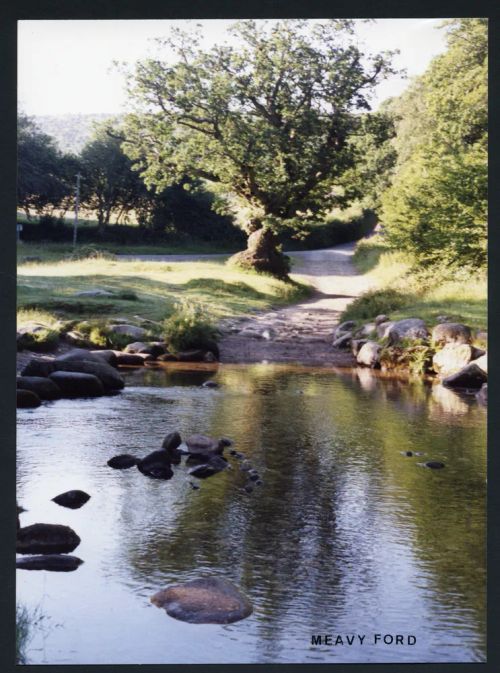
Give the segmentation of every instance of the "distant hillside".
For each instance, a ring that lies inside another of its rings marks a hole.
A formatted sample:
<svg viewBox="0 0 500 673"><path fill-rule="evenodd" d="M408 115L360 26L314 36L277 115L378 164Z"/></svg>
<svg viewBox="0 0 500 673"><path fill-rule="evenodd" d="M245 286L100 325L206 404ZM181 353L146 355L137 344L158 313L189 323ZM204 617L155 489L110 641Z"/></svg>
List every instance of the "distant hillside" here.
<svg viewBox="0 0 500 673"><path fill-rule="evenodd" d="M72 152L78 154L92 134L94 123L100 123L117 115L102 113L96 113L94 114L74 114L33 116L34 120L42 131L55 138L61 150L65 152Z"/></svg>

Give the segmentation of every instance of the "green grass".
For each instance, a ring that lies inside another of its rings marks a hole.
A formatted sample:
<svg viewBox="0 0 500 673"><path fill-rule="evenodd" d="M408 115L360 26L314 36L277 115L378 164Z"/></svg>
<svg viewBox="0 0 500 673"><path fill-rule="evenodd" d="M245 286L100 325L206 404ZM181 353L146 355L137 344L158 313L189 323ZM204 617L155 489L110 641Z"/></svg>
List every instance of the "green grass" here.
<svg viewBox="0 0 500 673"><path fill-rule="evenodd" d="M238 251L234 246L225 246L224 243L193 242L180 245L128 245L112 243L104 243L78 244L76 250L76 255L82 250L88 250L92 249L116 255L130 255L183 254L231 254ZM44 243L24 242L17 245L17 258L18 264L23 263L25 257L38 257L43 261L54 261L67 260L75 255L75 251L71 243Z"/></svg>
<svg viewBox="0 0 500 673"><path fill-rule="evenodd" d="M49 259L41 263L20 264L18 268L18 307L23 321L44 315L46 320L130 317L137 315L150 320L161 321L173 312L175 304L183 299L201 305L212 319L244 314L290 303L307 295L309 291L306 286L296 283L280 281L270 276L246 272L225 265L224 259L213 261L163 263L98 258L70 261L66 260L54 261ZM96 288L104 289L114 294L110 297L75 297L76 292Z"/></svg>
<svg viewBox="0 0 500 673"><path fill-rule="evenodd" d="M458 269L452 270L434 267L425 271L417 270L413 259L406 253L390 250L380 235L358 242L353 261L360 272L370 274L379 290L366 293L347 308L342 318L366 320L373 319L378 313L386 313L396 320L411 317L420 317L431 327L438 322L436 317L446 315L451 321L464 323L475 329L487 329L487 281L485 272L467 269Z"/></svg>

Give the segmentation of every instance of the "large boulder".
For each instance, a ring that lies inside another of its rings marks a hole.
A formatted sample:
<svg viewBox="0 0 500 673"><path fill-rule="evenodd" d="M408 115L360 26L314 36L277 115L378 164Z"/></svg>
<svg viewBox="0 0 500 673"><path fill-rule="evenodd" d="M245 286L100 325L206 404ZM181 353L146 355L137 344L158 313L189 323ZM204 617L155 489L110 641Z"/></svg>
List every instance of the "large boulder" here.
<svg viewBox="0 0 500 673"><path fill-rule="evenodd" d="M117 324L115 325L110 325L109 329L112 333L125 335L133 338L139 340L143 339L147 334L147 330L143 328L128 324Z"/></svg>
<svg viewBox="0 0 500 673"><path fill-rule="evenodd" d="M418 318L409 318L394 322L391 328L388 330L387 335L389 345L394 345L398 343L402 340L425 340L430 336L424 321Z"/></svg>
<svg viewBox="0 0 500 673"><path fill-rule="evenodd" d="M433 356L433 368L435 372L442 376L448 376L459 371L468 364L472 360L473 354L472 348L468 343L451 342L447 344Z"/></svg>
<svg viewBox="0 0 500 673"><path fill-rule="evenodd" d="M453 388L463 388L480 389L483 384L487 382L487 376L482 369L472 362L458 372L443 379L443 385Z"/></svg>
<svg viewBox="0 0 500 673"><path fill-rule="evenodd" d="M55 369L55 361L53 358L49 359L43 358L31 358L27 364L21 371L21 376L40 377L48 377Z"/></svg>
<svg viewBox="0 0 500 673"><path fill-rule="evenodd" d="M30 570L43 570L59 572L70 572L75 570L84 562L77 557L65 554L45 554L38 556L33 556L20 558L16 560L16 568Z"/></svg>
<svg viewBox="0 0 500 673"><path fill-rule="evenodd" d="M42 400L53 400L61 398L61 391L55 383L49 379L44 377L28 376L22 376L17 378L16 385L18 389L28 390L34 393Z"/></svg>
<svg viewBox="0 0 500 673"><path fill-rule="evenodd" d="M207 351L196 349L186 351L178 352L177 357L178 361L183 362L200 362L204 361L204 358Z"/></svg>
<svg viewBox="0 0 500 673"><path fill-rule="evenodd" d="M72 509L77 509L83 506L89 500L91 496L85 492L80 490L72 490L61 494L57 496L52 499L56 504Z"/></svg>
<svg viewBox="0 0 500 673"><path fill-rule="evenodd" d="M88 397L94 397L101 396L106 392L101 380L92 374L84 373L77 371L54 371L49 377L60 389L63 397L69 398Z"/></svg>
<svg viewBox="0 0 500 673"><path fill-rule="evenodd" d="M173 472L171 468L171 462L170 457L167 451L162 449L151 453L137 463L137 467L141 473L152 478L168 480L173 476Z"/></svg>
<svg viewBox="0 0 500 673"><path fill-rule="evenodd" d="M472 341L472 333L470 328L463 324L446 322L437 325L432 329L431 341L434 346L443 346L447 344L470 344Z"/></svg>
<svg viewBox="0 0 500 673"><path fill-rule="evenodd" d="M358 353L356 359L358 364L372 368L378 367L380 363L380 353L382 348L381 345L376 342L372 341L367 341L361 348Z"/></svg>
<svg viewBox="0 0 500 673"><path fill-rule="evenodd" d="M58 372L77 372L96 376L101 382L105 390L121 390L124 386L124 381L115 368L100 359L96 356L84 351L84 355L80 356L80 350L69 353L57 358L54 362L54 370Z"/></svg>
<svg viewBox="0 0 500 673"><path fill-rule="evenodd" d="M16 552L23 554L67 553L72 552L80 543L80 537L69 527L64 525L36 523L26 527L21 528L17 531Z"/></svg>
<svg viewBox="0 0 500 673"><path fill-rule="evenodd" d="M230 261L235 264L244 268L270 273L281 278L287 277L290 267L289 258L277 250L277 241L272 231L266 228L261 228L251 234L248 239L247 244L247 249L231 257Z"/></svg>
<svg viewBox="0 0 500 673"><path fill-rule="evenodd" d="M16 408L35 408L41 406L41 401L38 395L34 391L18 388L16 392Z"/></svg>
<svg viewBox="0 0 500 673"><path fill-rule="evenodd" d="M151 597L151 602L158 607L165 609L168 615L185 622L199 624L203 623L226 624L238 621L247 617L252 613L253 608L249 600L237 587L227 580L217 577L208 577L192 580L180 585L173 585L162 590Z"/></svg>

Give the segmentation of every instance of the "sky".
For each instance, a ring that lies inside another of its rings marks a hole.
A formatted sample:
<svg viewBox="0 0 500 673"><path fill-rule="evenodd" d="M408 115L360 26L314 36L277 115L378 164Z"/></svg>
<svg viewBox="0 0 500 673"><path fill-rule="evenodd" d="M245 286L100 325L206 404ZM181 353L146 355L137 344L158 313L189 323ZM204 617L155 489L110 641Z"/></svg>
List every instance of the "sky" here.
<svg viewBox="0 0 500 673"><path fill-rule="evenodd" d="M161 20L111 20L89 21L54 20L31 20L18 22L18 94L19 108L28 115L44 115L102 113L116 114L125 111L125 97L123 76L113 65L114 60L130 63L159 54L153 38L166 36L172 24L185 24L190 22ZM395 58L394 65L399 69L406 68L407 78L394 76L379 85L372 102L374 110L386 98L398 95L408 86L410 78L424 72L432 58L445 50L445 31L438 28L443 19L379 19L372 23L355 22L358 43L370 52L399 49L401 53ZM225 41L227 28L232 20L204 20L194 22L202 25L206 45Z"/></svg>

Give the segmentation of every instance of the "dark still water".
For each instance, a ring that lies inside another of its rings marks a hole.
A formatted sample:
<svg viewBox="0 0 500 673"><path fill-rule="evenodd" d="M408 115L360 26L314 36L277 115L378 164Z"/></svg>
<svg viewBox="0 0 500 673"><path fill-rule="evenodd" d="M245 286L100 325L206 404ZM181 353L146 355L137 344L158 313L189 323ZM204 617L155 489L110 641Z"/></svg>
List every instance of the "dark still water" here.
<svg viewBox="0 0 500 673"><path fill-rule="evenodd" d="M464 662L485 660L485 569L486 413L475 401L437 386L379 380L368 371L339 373L328 370L265 365L223 366L216 371L138 370L127 373L127 388L118 396L89 400L62 400L19 412L18 453L18 500L28 511L21 515L22 526L37 522L69 524L83 540L74 553L85 562L73 573L18 570L18 602L41 614L27 652L29 664L111 664L311 662ZM264 483L248 495L238 460L228 456L233 469L199 482L200 490L192 490L185 465L180 465L169 482L144 477L136 468L117 472L105 464L116 453L146 454L160 447L164 436L175 429L184 437L194 433L230 437L260 473ZM193 625L178 621L150 603L150 596L165 586L212 574L231 580L247 594L255 607L251 617L230 625ZM67 510L50 501L53 497L72 488L89 492L91 500L79 510ZM342 635L344 645L311 645L311 637L320 634ZM373 643L374 634L404 635L404 644ZM426 459L445 462L443 470L433 470L417 465ZM199 387L209 377L221 384L217 390ZM417 457L400 455L408 450L425 454ZM348 645L346 635L364 637ZM414 645L405 644L408 634L416 638Z"/></svg>

